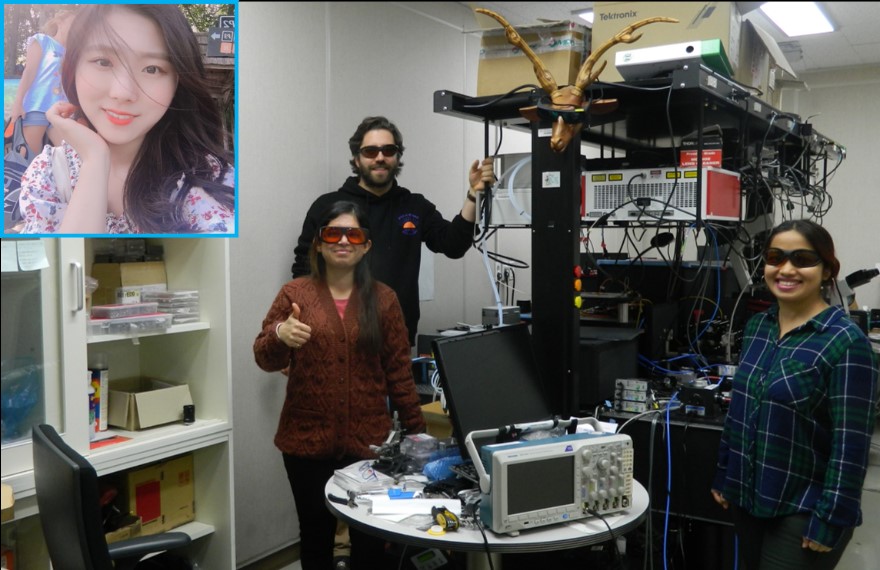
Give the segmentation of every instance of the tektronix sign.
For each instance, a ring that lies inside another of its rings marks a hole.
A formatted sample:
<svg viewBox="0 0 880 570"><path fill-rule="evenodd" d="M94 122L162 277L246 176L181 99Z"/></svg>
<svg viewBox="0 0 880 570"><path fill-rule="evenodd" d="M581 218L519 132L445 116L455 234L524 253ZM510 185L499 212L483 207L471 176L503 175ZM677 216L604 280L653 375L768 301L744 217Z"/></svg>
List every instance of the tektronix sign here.
<svg viewBox="0 0 880 570"><path fill-rule="evenodd" d="M610 21L624 19L634 19L638 17L638 12L633 10L623 12L611 13L604 14L606 13L599 14L601 21Z"/></svg>

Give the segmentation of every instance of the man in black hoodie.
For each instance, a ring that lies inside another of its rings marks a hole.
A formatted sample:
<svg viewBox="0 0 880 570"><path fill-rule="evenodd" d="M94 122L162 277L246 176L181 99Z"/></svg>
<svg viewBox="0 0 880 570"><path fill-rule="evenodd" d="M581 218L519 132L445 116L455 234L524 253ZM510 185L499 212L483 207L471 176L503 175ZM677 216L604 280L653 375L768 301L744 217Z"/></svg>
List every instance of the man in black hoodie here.
<svg viewBox="0 0 880 570"><path fill-rule="evenodd" d="M460 213L449 222L437 211L436 206L422 195L414 193L398 184L396 179L403 165L401 160L404 149L400 132L386 117L366 117L349 140L351 155L350 163L355 176L349 177L339 190L318 196L308 211L294 252L295 258L292 268L293 278L310 274L308 253L311 242L318 229L318 219L330 205L340 199L357 203L368 213L371 244L371 270L374 278L385 283L394 289L399 299L409 332L410 345L414 344L420 315L418 282L422 242L434 253L442 253L453 259L462 258L472 244L476 214L476 194L494 181L493 160L489 158L472 163L469 173L470 187Z"/></svg>

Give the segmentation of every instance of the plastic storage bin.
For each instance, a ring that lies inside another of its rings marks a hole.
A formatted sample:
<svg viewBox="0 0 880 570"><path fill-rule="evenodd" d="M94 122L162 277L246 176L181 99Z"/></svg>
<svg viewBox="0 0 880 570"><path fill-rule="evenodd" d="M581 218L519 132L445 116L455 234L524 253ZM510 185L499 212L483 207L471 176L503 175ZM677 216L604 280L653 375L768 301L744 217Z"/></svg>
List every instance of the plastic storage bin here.
<svg viewBox="0 0 880 570"><path fill-rule="evenodd" d="M157 313L159 308L157 302L144 302L146 303L100 305L92 307L91 316L94 319L109 319Z"/></svg>
<svg viewBox="0 0 880 570"><path fill-rule="evenodd" d="M167 291L156 291L144 292L143 300L158 302L158 311L173 314L173 324L187 323L199 321L199 290L169 290Z"/></svg>
<svg viewBox="0 0 880 570"><path fill-rule="evenodd" d="M88 334L92 336L111 334L136 334L148 332L158 332L166 330L171 326L172 320L172 315L161 313L108 319L90 319L88 325Z"/></svg>

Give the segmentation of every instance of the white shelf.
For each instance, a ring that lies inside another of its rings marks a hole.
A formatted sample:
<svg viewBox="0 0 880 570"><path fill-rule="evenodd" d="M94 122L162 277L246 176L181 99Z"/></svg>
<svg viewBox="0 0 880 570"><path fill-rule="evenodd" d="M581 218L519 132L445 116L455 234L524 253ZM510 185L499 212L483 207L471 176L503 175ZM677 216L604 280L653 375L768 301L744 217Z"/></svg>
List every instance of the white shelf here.
<svg viewBox="0 0 880 570"><path fill-rule="evenodd" d="M109 432L132 439L112 444L92 450L84 454L100 476L138 467L213 445L221 444L229 442L230 425L224 420L197 420L194 424L187 426L176 424L158 427L138 432L134 432L113 428ZM3 482L12 486L16 502L35 494L33 469L4 478ZM17 510L15 518L20 518Z"/></svg>
<svg viewBox="0 0 880 570"><path fill-rule="evenodd" d="M215 530L214 526L196 520L172 529L171 532L182 532L187 534L194 540L213 534Z"/></svg>
<svg viewBox="0 0 880 570"><path fill-rule="evenodd" d="M172 424L135 432L114 428L110 430L117 435L131 438L130 440L111 444L90 451L86 456L100 476L136 467L228 441L230 428L226 420L197 420L194 424L186 426L179 424Z"/></svg>
<svg viewBox="0 0 880 570"><path fill-rule="evenodd" d="M210 330L210 323L206 322L194 322L192 323L187 323L172 325L166 330L153 332L146 332L138 334L119 334L97 335L91 335L87 337L87 344L93 344L111 342L121 340L129 340L136 341L141 338L149 337L162 336L170 334L182 333L201 330Z"/></svg>

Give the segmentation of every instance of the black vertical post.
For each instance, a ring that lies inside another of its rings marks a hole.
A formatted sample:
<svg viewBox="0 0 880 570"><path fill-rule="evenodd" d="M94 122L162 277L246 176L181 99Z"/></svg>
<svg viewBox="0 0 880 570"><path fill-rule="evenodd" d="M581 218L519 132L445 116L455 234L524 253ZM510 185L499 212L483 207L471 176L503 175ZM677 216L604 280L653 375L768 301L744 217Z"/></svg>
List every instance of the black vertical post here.
<svg viewBox="0 0 880 570"><path fill-rule="evenodd" d="M580 178L580 133L576 134L563 153L553 152L550 147L550 129L547 123L532 123L532 335L538 363L546 382L551 404L554 410L565 416L577 414L579 406L579 311L575 305L574 268L579 265L580 207L581 201Z"/></svg>

